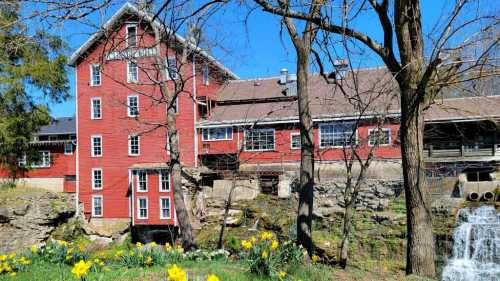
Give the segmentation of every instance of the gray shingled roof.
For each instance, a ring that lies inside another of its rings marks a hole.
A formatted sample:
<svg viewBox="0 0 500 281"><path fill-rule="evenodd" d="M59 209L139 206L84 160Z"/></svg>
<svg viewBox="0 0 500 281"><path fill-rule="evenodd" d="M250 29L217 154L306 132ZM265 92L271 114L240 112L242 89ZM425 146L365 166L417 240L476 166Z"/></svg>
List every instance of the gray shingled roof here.
<svg viewBox="0 0 500 281"><path fill-rule="evenodd" d="M42 127L38 133L38 135L45 135L66 134L76 134L76 122L74 117L60 117L62 118L57 118L52 121L51 124Z"/></svg>

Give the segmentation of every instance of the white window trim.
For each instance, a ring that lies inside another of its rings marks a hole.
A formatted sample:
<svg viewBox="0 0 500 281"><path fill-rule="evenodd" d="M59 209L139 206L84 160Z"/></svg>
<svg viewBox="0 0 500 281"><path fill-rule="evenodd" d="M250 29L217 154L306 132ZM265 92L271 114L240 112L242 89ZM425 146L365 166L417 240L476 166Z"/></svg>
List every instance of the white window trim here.
<svg viewBox="0 0 500 281"><path fill-rule="evenodd" d="M149 201L147 197L141 196L142 197L137 197L137 202L136 200L137 208L137 219L148 219L149 215ZM143 218L140 214L141 207L140 209L140 203L139 203L141 199L145 199L146 201L146 216L144 217Z"/></svg>
<svg viewBox="0 0 500 281"><path fill-rule="evenodd" d="M300 132L293 132L291 133L290 134L290 149L293 150L300 150L301 148L301 144L300 142L300 147L296 148L293 147L292 137L295 136L299 136L299 141L300 139L300 134L301 136Z"/></svg>
<svg viewBox="0 0 500 281"><path fill-rule="evenodd" d="M132 46L132 48L137 48L138 46L138 32L137 24L127 24L126 27L126 48L129 48L129 33L129 27L135 27L136 33L135 37L136 45L137 46Z"/></svg>
<svg viewBox="0 0 500 281"><path fill-rule="evenodd" d="M159 184L159 192L170 192L171 190L171 178L169 173L165 170L163 170L164 173L168 175L168 189L166 190L162 190L162 171L160 171L158 172Z"/></svg>
<svg viewBox="0 0 500 281"><path fill-rule="evenodd" d="M127 83L138 83L139 79L139 69L138 65L136 61L127 61ZM137 79L135 80L131 80L130 73L130 62L132 62L136 64L137 72Z"/></svg>
<svg viewBox="0 0 500 281"><path fill-rule="evenodd" d="M202 141L207 142L218 141L222 141L233 140L233 128L231 127L217 127L213 128L202 128L202 134L201 132L202 137ZM210 134L208 134L208 139L205 138L203 132L203 130L208 130L209 133L210 131L210 129L217 129L219 128L225 128L226 130L226 136L227 134L227 129L230 128L231 130L230 138L218 139L210 139Z"/></svg>
<svg viewBox="0 0 500 281"><path fill-rule="evenodd" d="M92 217L103 217L104 209L103 195L92 195ZM101 213L100 215L96 215L95 212L94 198L100 198L101 200Z"/></svg>
<svg viewBox="0 0 500 281"><path fill-rule="evenodd" d="M130 117L134 118L138 116L139 116L140 112L139 107L140 109L139 96L140 95L128 95L127 98L127 116ZM137 101L137 113L136 115L132 115L131 112L130 102L130 98L132 98L135 97Z"/></svg>
<svg viewBox="0 0 500 281"><path fill-rule="evenodd" d="M52 159L51 158L51 154L50 150L41 150L37 152L40 153L42 157L41 161L42 160L43 162L44 156L43 158L43 153L47 152L48 154L49 161L48 164L36 165L38 164L32 163L31 163L30 167L35 168L50 168L51 166Z"/></svg>
<svg viewBox="0 0 500 281"><path fill-rule="evenodd" d="M91 171L91 182L92 190L102 190L104 185L104 178L103 169L101 168L92 168ZM100 171L101 173L101 187L95 187L95 176L94 172L96 171Z"/></svg>
<svg viewBox="0 0 500 281"><path fill-rule="evenodd" d="M102 71L100 71L100 76L99 74L100 79L99 80L99 84L94 84L93 76L94 72L93 67L95 66L99 66L99 70L101 70L100 65L101 64L90 64L90 83L89 83L91 87L101 86L102 82Z"/></svg>
<svg viewBox="0 0 500 281"><path fill-rule="evenodd" d="M381 128L382 132L389 132L388 144L378 144L379 148L381 146L390 146L392 143L392 135L391 128ZM370 128L372 129L368 129L368 140L367 142L370 147L375 146L375 144L370 144L370 133L374 131L378 131L378 129L376 128Z"/></svg>
<svg viewBox="0 0 500 281"><path fill-rule="evenodd" d="M275 151L276 147L276 140L275 129L273 128L260 128L256 129L252 129L250 130L265 131L272 131L273 133L274 140L272 149L265 149L247 150L246 145L246 135L248 130L244 130L243 143L244 147L244 151L253 152L273 151Z"/></svg>
<svg viewBox="0 0 500 281"><path fill-rule="evenodd" d="M74 153L73 143L69 142L65 142L67 143L64 143L63 147L64 153L64 155L73 155ZM69 152L66 151L66 146L69 145L70 145L71 149L71 151Z"/></svg>
<svg viewBox="0 0 500 281"><path fill-rule="evenodd" d="M102 115L103 111L102 110L102 101L101 97L92 97L90 102L91 118L93 120L97 120L102 119ZM99 107L100 117L96 117L94 114L94 101L97 100L99 101Z"/></svg>
<svg viewBox="0 0 500 281"><path fill-rule="evenodd" d="M320 149L337 148L335 149L347 147L349 146L332 146L326 145L326 146L321 144L321 127L332 125L334 126L339 123L321 123L323 124L319 124L318 133L318 142ZM356 128L355 133L355 143L358 144L358 128ZM341 122L344 123L350 123L354 125L354 122Z"/></svg>
<svg viewBox="0 0 500 281"><path fill-rule="evenodd" d="M149 188L149 182L148 175L147 171L143 170L141 171L137 171L136 178L136 191L139 193L144 193L148 192ZM144 190L140 190L139 187L139 173L140 173L143 172L146 174L146 189Z"/></svg>
<svg viewBox="0 0 500 281"><path fill-rule="evenodd" d="M102 135L91 135L91 157L102 157L103 155L103 139ZM94 152L94 138L99 138L102 140L100 141L101 147L101 154L99 155L95 155Z"/></svg>
<svg viewBox="0 0 500 281"><path fill-rule="evenodd" d="M128 156L140 156L140 136L136 134L131 134L133 135L128 135ZM138 152L135 154L132 153L132 143L131 138L133 137L137 137L138 143Z"/></svg>
<svg viewBox="0 0 500 281"><path fill-rule="evenodd" d="M160 196L159 199L159 207L160 219L171 219L172 215L171 216L172 210L171 200L170 197L166 196ZM167 199L169 202L169 208L168 217L164 217L163 215L162 208L162 199Z"/></svg>

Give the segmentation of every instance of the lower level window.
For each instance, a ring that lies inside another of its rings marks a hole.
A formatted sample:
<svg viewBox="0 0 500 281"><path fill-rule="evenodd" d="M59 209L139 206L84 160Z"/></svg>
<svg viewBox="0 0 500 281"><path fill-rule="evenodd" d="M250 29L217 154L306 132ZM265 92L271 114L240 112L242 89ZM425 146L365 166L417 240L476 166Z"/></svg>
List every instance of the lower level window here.
<svg viewBox="0 0 500 281"><path fill-rule="evenodd" d="M97 196L92 196L92 216L97 217L101 217L103 214L103 199L102 195L95 195Z"/></svg>
<svg viewBox="0 0 500 281"><path fill-rule="evenodd" d="M50 167L51 162L50 151L41 151L40 150L39 155L36 160L32 163L31 167L38 168Z"/></svg>
<svg viewBox="0 0 500 281"><path fill-rule="evenodd" d="M269 129L252 129L245 131L245 151L259 151L274 150L275 144L275 133L274 129Z"/></svg>
<svg viewBox="0 0 500 281"><path fill-rule="evenodd" d="M148 202L147 198L138 198L137 201L138 209L137 213L138 211L137 217L140 219L147 219L148 217Z"/></svg>
<svg viewBox="0 0 500 281"><path fill-rule="evenodd" d="M168 219L171 217L170 214L170 198L168 197L163 197L165 198L160 198L160 219Z"/></svg>
<svg viewBox="0 0 500 281"><path fill-rule="evenodd" d="M390 128L382 128L381 130L375 129L369 129L368 134L368 143L370 146L381 145L381 146L385 145L389 145L391 142L391 133Z"/></svg>

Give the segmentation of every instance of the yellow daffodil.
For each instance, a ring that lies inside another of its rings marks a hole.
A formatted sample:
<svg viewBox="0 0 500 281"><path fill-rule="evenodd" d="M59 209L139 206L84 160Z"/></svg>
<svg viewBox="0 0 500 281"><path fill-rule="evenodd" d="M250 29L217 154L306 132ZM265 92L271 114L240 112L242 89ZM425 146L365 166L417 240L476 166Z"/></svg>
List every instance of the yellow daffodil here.
<svg viewBox="0 0 500 281"><path fill-rule="evenodd" d="M10 259L14 259L16 257L16 253L12 253L10 254L9 254L8 258Z"/></svg>
<svg viewBox="0 0 500 281"><path fill-rule="evenodd" d="M129 256L133 257L135 254L133 250L130 250L129 252Z"/></svg>
<svg viewBox="0 0 500 281"><path fill-rule="evenodd" d="M86 275L91 266L91 262L90 261L86 262L82 260L81 260L73 266L71 273L72 272L77 278L80 278Z"/></svg>
<svg viewBox="0 0 500 281"><path fill-rule="evenodd" d="M273 236L272 232L266 231L265 231L261 233L261 240L269 240L273 238Z"/></svg>
<svg viewBox="0 0 500 281"><path fill-rule="evenodd" d="M36 245L32 245L30 248L31 252L34 253L34 254L38 252L38 247Z"/></svg>
<svg viewBox="0 0 500 281"><path fill-rule="evenodd" d="M69 260L73 257L71 256L65 256L67 257L64 259Z"/></svg>
<svg viewBox="0 0 500 281"><path fill-rule="evenodd" d="M25 257L24 256L20 258L19 261L20 263L24 265L28 265L31 264L31 261Z"/></svg>
<svg viewBox="0 0 500 281"><path fill-rule="evenodd" d="M256 243L257 239L255 236L252 236L250 239L250 240L252 243Z"/></svg>
<svg viewBox="0 0 500 281"><path fill-rule="evenodd" d="M10 275L12 277L14 277L18 274L15 272L11 272Z"/></svg>
<svg viewBox="0 0 500 281"><path fill-rule="evenodd" d="M287 276L287 272L283 271L279 271L278 273L278 277L281 279L286 277Z"/></svg>
<svg viewBox="0 0 500 281"><path fill-rule="evenodd" d="M67 250L67 254L69 255L73 253L73 249L71 248Z"/></svg>
<svg viewBox="0 0 500 281"><path fill-rule="evenodd" d="M183 253L184 251L184 250L181 245L177 245L176 247L176 251L180 253Z"/></svg>
<svg viewBox="0 0 500 281"><path fill-rule="evenodd" d="M171 251L172 249L172 245L171 247L170 243L166 242L168 243L165 243L165 248L167 251Z"/></svg>
<svg viewBox="0 0 500 281"><path fill-rule="evenodd" d="M208 275L208 276L206 281L220 281L220 280L216 275L212 274Z"/></svg>
<svg viewBox="0 0 500 281"><path fill-rule="evenodd" d="M137 242L136 245L136 246L138 249L142 248L143 244L141 242Z"/></svg>
<svg viewBox="0 0 500 281"><path fill-rule="evenodd" d="M320 258L318 258L320 257L316 255L312 255L311 259L313 263L314 263L318 262Z"/></svg>
<svg viewBox="0 0 500 281"><path fill-rule="evenodd" d="M181 268L174 264L167 269L167 276L169 281L187 281L187 277L185 271Z"/></svg>
<svg viewBox="0 0 500 281"><path fill-rule="evenodd" d="M0 257L0 261L4 262L5 261L7 260L7 256L5 255L1 255Z"/></svg>
<svg viewBox="0 0 500 281"><path fill-rule="evenodd" d="M273 240L271 243L271 247L270 245L271 250L276 250L278 248L279 244L277 240Z"/></svg>
<svg viewBox="0 0 500 281"><path fill-rule="evenodd" d="M147 265L151 265L153 262L153 258L150 256L149 255L146 259L146 263Z"/></svg>
<svg viewBox="0 0 500 281"><path fill-rule="evenodd" d="M64 247L68 245L68 242L63 240L57 240L57 241L59 245L59 246Z"/></svg>
<svg viewBox="0 0 500 281"><path fill-rule="evenodd" d="M261 256L263 257L261 258L267 258L269 256L269 252L266 250L263 251Z"/></svg>
<svg viewBox="0 0 500 281"><path fill-rule="evenodd" d="M115 253L115 258L119 258L123 257L124 253L124 251L122 250L120 250Z"/></svg>
<svg viewBox="0 0 500 281"><path fill-rule="evenodd" d="M152 247L156 247L157 245L157 243L153 241L153 242L150 243L151 248Z"/></svg>
<svg viewBox="0 0 500 281"><path fill-rule="evenodd" d="M251 249L252 247L252 242L247 240L243 240L242 239L241 244L244 249Z"/></svg>

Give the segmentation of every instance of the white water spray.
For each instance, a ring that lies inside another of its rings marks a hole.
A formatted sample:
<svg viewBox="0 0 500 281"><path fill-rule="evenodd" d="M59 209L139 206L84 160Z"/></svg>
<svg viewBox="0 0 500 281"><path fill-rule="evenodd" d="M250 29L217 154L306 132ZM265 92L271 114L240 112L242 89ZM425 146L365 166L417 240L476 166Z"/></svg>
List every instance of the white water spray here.
<svg viewBox="0 0 500 281"><path fill-rule="evenodd" d="M483 206L474 210L467 208L459 210L457 221L457 227L454 233L453 255L444 269L442 276L442 281L500 281L500 213L496 211L493 206Z"/></svg>

